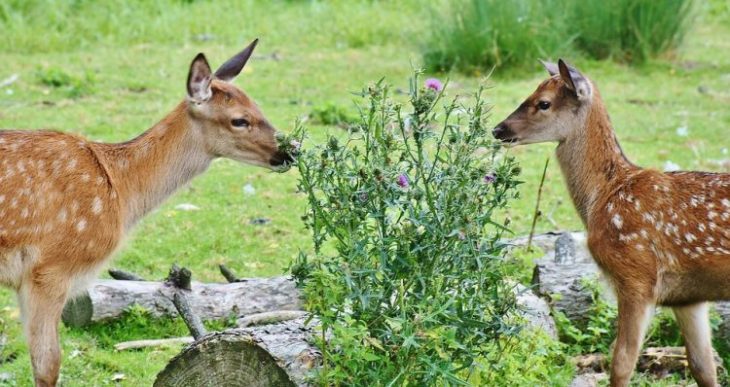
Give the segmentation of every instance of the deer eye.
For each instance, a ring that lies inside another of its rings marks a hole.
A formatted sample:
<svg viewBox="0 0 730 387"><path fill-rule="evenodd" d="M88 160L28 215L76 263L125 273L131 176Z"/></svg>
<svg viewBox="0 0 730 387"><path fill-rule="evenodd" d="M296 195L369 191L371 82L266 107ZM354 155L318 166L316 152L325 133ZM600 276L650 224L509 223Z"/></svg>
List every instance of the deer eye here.
<svg viewBox="0 0 730 387"><path fill-rule="evenodd" d="M231 125L235 127L244 128L250 126L250 124L248 120L244 119L234 119L232 120L231 121Z"/></svg>
<svg viewBox="0 0 730 387"><path fill-rule="evenodd" d="M538 109L543 110L547 110L550 108L551 104L549 101L539 101L537 105Z"/></svg>

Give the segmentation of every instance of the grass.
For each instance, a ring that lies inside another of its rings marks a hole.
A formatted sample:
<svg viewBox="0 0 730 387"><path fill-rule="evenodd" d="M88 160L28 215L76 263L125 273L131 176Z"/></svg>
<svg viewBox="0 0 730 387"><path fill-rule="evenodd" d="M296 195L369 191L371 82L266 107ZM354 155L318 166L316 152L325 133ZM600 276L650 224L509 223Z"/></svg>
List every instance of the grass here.
<svg viewBox="0 0 730 387"><path fill-rule="evenodd" d="M183 96L188 64L197 52L204 51L215 67L255 37L262 38L256 54L236 83L258 102L271 121L285 132L299 117L328 102L349 108L352 92L384 76L405 90L412 63L419 63L419 40L428 28L429 12L414 0L394 2L294 1L255 2L158 0L132 6L114 2L59 2L50 0L1 2L0 81L16 73L20 80L0 90L0 128L49 128L80 133L99 141L121 141L131 138L160 120ZM222 282L215 265L224 262L242 276L280 275L299 249L310 249L310 238L300 219L306 200L295 192L297 174L280 175L226 161L217 161L207 173L185 188L139 225L111 266L133 271L148 278L164 278L173 261L191 268L197 280ZM715 0L699 10L698 20L674 59L654 60L637 67L590 60L572 61L598 84L625 152L637 164L661 169L668 160L686 169L726 171L730 168L727 134L730 123L730 58L725 54L730 48L730 10L727 2ZM89 330L62 328L64 356L62 375L65 385L148 385L179 348L157 349L117 353L110 348L113 342L172 336L185 332L179 322L151 320L133 315L118 324ZM555 146L547 144L511 149L523 166L522 196L507 213L515 234L527 234L545 156L551 155ZM15 353L16 361L0 363L0 373L9 372L15 378L11 385L31 386L31 371L13 294L7 289L0 290L0 332L8 337L8 344L0 350L0 360ZM542 198L544 216L538 219L537 231L582 228L564 187L557 163L551 161ZM491 82L494 123L509 114L546 76L537 64L523 78L507 77L499 69ZM459 74L445 74L451 78L449 95L471 93L482 80ZM343 129L311 124L311 143ZM174 209L180 203L193 203L202 209L189 212ZM261 217L272 219L266 226L252 225L249 220ZM242 188L250 183L256 193L248 196ZM111 381L117 372L125 375L119 383ZM678 127L687 127L688 136L678 135ZM17 7L28 9L23 17Z"/></svg>
<svg viewBox="0 0 730 387"><path fill-rule="evenodd" d="M543 1L521 0L511 1L489 0L450 0L438 2L431 10L429 30L422 48L424 63L428 69L440 71L454 69L467 73L476 74L494 67L509 71L523 70L533 64L536 58L544 58L552 56L556 53L565 53L572 49L569 27L565 22L565 11L560 1Z"/></svg>
<svg viewBox="0 0 730 387"><path fill-rule="evenodd" d="M507 2L496 0L444 0L432 7L429 34L422 49L424 62L428 68L436 70L453 69L468 73L484 71L494 67L515 72L528 68L538 58L546 58L573 53L580 53L590 58L601 59L609 58L628 63L643 63L651 58L670 53L681 43L694 18L697 0L672 0L659 2L651 0L619 0L613 1L595 0L555 1L516 0Z"/></svg>

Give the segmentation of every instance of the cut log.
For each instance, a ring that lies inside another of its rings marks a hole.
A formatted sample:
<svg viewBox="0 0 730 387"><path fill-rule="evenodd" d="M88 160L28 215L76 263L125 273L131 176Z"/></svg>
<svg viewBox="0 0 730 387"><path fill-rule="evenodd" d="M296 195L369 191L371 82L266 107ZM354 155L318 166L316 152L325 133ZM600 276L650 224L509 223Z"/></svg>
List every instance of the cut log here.
<svg viewBox="0 0 730 387"><path fill-rule="evenodd" d="M593 305L593 293L591 287L585 286L587 282L596 282L600 272L591 256L585 243L585 236L581 233L565 233L554 239L555 246L546 250L546 255L537 261L533 273L532 282L538 294L549 299L553 311L562 312L571 322L580 327L585 326L589 317L590 310ZM610 292L601 292L602 296L611 299Z"/></svg>
<svg viewBox="0 0 730 387"><path fill-rule="evenodd" d="M302 310L302 302L299 291L290 277L244 279L239 282L223 284L209 284L192 282L189 302L192 309L202 320L209 320L281 310ZM172 301L176 289L172 286L163 282L103 280L96 281L80 296L68 302L63 313L63 321L68 326L80 327L92 323L120 317L128 308L136 304L144 308L156 317L178 315Z"/></svg>
<svg viewBox="0 0 730 387"><path fill-rule="evenodd" d="M249 328L234 329L209 334L191 344L169 362L165 369L158 374L154 383L154 387L259 386L305 386L308 373L321 364L321 352L311 344L313 335L317 333L314 327L319 325L315 319L306 325L307 318L299 318L294 320L276 324Z"/></svg>

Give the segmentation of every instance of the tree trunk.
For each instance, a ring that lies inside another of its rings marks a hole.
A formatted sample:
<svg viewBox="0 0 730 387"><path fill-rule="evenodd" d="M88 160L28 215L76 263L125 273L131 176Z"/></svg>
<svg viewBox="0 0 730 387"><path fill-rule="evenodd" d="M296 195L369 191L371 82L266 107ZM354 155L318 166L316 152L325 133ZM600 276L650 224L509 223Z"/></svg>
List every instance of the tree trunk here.
<svg viewBox="0 0 730 387"><path fill-rule="evenodd" d="M272 278L253 278L226 284L211 284L192 282L189 300L191 308L202 320L221 319L232 315L241 316L257 313L284 310L302 310L302 303L299 290L295 286L294 281L288 277L274 277ZM152 315L158 317L178 314L172 302L176 288L162 282L140 281L96 280L84 293L67 303L63 313L63 321L68 326L81 327L91 323L119 317L131 306L136 304L150 311Z"/></svg>
<svg viewBox="0 0 730 387"><path fill-rule="evenodd" d="M318 322L312 320L309 324L305 324L307 317L275 324L248 328L232 329L207 335L191 344L169 362L165 369L158 374L154 384L155 387L188 387L249 386L253 387L286 386L305 386L308 373L321 364L321 352L311 344Z"/></svg>

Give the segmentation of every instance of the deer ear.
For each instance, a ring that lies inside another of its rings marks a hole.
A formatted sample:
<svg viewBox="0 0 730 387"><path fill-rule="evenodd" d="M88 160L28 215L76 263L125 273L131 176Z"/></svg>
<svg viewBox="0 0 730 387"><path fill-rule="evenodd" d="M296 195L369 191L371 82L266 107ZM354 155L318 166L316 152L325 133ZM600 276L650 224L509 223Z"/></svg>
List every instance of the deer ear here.
<svg viewBox="0 0 730 387"><path fill-rule="evenodd" d="M587 79L575 68L566 64L562 59L559 59L558 64L558 69L561 77L568 89L575 93L579 100L586 100L590 98L591 94L591 86Z"/></svg>
<svg viewBox="0 0 730 387"><path fill-rule="evenodd" d="M215 75L218 79L228 82L232 81L241 71L249 59L258 42L258 39L256 39L240 52L227 61L216 70Z"/></svg>
<svg viewBox="0 0 730 387"><path fill-rule="evenodd" d="M553 76L559 73L559 69L557 64L550 62L539 60L539 61L544 67L548 72L550 76Z"/></svg>
<svg viewBox="0 0 730 387"><path fill-rule="evenodd" d="M194 59L191 64L188 76L187 85L187 90L189 98L196 102L203 102L208 100L212 94L210 86L212 80L211 69L203 53L199 53Z"/></svg>

